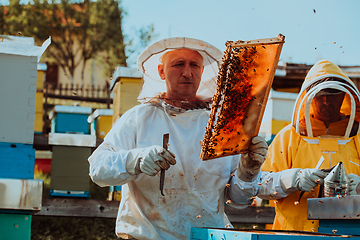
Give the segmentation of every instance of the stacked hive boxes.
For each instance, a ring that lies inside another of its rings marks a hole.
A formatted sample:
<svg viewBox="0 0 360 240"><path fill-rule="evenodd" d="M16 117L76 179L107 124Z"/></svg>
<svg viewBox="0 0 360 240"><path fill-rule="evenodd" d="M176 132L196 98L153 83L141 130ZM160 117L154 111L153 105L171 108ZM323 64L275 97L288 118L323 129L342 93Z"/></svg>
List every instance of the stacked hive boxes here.
<svg viewBox="0 0 360 240"><path fill-rule="evenodd" d="M40 47L34 46L34 39L23 37L15 37L7 36L0 40L0 70L1 76L0 101L1 101L0 110L1 121L0 130L0 237L6 239L30 239L31 225L31 214L40 210L42 198L42 180L34 180L35 149L33 149L34 129L35 108L37 73L37 67L40 57L50 43L50 38Z"/></svg>
<svg viewBox="0 0 360 240"><path fill-rule="evenodd" d="M51 132L49 135L49 145L52 145L52 158L50 192L50 197L56 197L60 196L65 197L89 197L89 166L87 160L91 153L92 148L96 146L96 139L95 135L91 135L89 126L87 119L92 110L90 107L70 106L66 106L56 105L50 114L51 124Z"/></svg>

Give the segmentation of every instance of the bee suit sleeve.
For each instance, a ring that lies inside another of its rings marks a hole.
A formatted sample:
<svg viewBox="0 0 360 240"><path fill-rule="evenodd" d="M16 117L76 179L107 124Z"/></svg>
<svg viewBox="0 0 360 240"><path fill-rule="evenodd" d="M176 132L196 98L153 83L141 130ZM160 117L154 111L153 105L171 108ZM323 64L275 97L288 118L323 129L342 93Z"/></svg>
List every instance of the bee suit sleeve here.
<svg viewBox="0 0 360 240"><path fill-rule="evenodd" d="M278 172L262 172L261 180L262 184L258 196L263 199L277 199L285 197L297 191L302 191L309 192L319 184L323 184L325 178L328 174L320 170L308 168L306 169L295 168L293 169L289 169Z"/></svg>
<svg viewBox="0 0 360 240"><path fill-rule="evenodd" d="M144 155L144 148L136 148L136 140L137 118L135 112L130 110L123 115L114 125L104 139L104 140L88 159L90 165L89 174L92 180L101 187L106 186L122 185L132 180L136 179L141 172L140 167L140 161L136 161ZM155 169L155 168L152 164L152 168Z"/></svg>
<svg viewBox="0 0 360 240"><path fill-rule="evenodd" d="M266 158L267 149L268 147L265 141L262 137L256 136L251 141L248 152L241 155L238 168L231 179L231 186L228 192L228 197L233 201L239 204L250 204L252 201L252 197L258 194L260 187L260 169Z"/></svg>

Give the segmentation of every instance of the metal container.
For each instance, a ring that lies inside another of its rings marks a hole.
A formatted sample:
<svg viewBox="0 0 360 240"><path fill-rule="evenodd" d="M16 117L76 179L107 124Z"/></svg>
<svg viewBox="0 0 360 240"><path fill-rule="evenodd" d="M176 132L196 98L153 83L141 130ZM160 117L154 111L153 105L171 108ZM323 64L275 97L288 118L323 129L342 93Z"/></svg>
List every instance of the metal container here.
<svg viewBox="0 0 360 240"><path fill-rule="evenodd" d="M324 196L327 197L332 197L341 196L341 197L349 195L349 179L347 175L343 166L342 162L339 162L330 172L326 178L324 180Z"/></svg>
<svg viewBox="0 0 360 240"><path fill-rule="evenodd" d="M308 219L314 220L327 219L356 219L360 220L360 195L348 195L350 196L342 197L316 198L311 198L307 199L307 213Z"/></svg>
<svg viewBox="0 0 360 240"><path fill-rule="evenodd" d="M355 235L360 236L360 195L351 195L343 197L339 195L336 197L312 198L307 199L307 218L310 220L319 220L319 226L318 231L321 233L335 233L339 235Z"/></svg>

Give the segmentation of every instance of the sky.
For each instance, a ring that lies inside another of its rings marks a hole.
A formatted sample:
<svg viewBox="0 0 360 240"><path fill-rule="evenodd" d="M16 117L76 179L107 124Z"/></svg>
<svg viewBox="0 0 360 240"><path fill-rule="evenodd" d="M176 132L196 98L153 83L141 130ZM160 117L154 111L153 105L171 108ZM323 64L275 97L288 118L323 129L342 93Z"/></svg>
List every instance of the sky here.
<svg viewBox="0 0 360 240"><path fill-rule="evenodd" d="M286 62L312 64L321 59L327 59L339 65L348 66L360 66L360 49L358 45L360 38L360 0L218 0L183 0L179 1L169 0L122 0L121 7L127 12L123 19L123 32L128 40L133 39L135 43L137 38L136 32L141 28L145 28L151 24L154 25L156 37L152 40L156 41L170 37L187 37L201 39L224 51L226 41L249 40L277 37L279 33L285 35L285 42L280 57L281 61ZM128 58L128 65L136 68L136 55ZM7 0L0 0L0 4L8 4ZM143 49L138 49L139 54Z"/></svg>
<svg viewBox="0 0 360 240"><path fill-rule="evenodd" d="M282 62L313 64L320 59L327 59L339 65L348 66L360 66L360 49L358 45L360 38L360 0L354 0L250 0L205 0L183 0L179 1L165 0L122 0L121 6L126 12L123 21L123 32L129 38L134 37L137 29L153 24L155 29L156 37L154 41L170 37L187 37L201 39L224 51L226 41L250 40L277 37L279 33L285 35L285 41L280 58Z"/></svg>

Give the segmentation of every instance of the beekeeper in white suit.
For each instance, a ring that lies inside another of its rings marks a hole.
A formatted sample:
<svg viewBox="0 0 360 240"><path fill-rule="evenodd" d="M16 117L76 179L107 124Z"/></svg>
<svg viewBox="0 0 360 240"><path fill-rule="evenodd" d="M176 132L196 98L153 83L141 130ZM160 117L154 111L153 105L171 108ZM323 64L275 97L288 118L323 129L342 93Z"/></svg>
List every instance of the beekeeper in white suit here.
<svg viewBox="0 0 360 240"><path fill-rule="evenodd" d="M169 38L157 42L149 46L138 58L138 67L144 74L144 84L138 99L143 103L128 111L117 121L102 143L89 158L90 166L90 175L93 181L100 186L122 185L122 198L119 208L116 226L116 235L126 239L190 239L191 227L213 227L217 228L232 227L224 211L224 203L243 208L252 203L251 199L259 190L259 170L266 156L267 145L263 138L254 137L248 154L203 161L199 158L200 152L200 142L203 138L209 117L211 99L215 92L217 71L222 57L222 52L213 46L203 41L186 38ZM161 169L166 169L164 196L161 195L159 188ZM168 151L162 147L164 133L169 133ZM230 187L225 186L230 182Z"/></svg>

